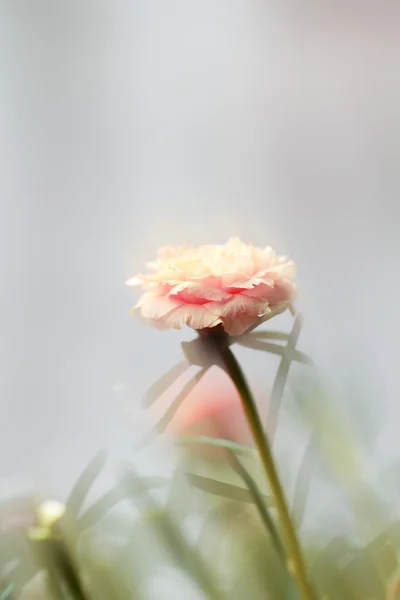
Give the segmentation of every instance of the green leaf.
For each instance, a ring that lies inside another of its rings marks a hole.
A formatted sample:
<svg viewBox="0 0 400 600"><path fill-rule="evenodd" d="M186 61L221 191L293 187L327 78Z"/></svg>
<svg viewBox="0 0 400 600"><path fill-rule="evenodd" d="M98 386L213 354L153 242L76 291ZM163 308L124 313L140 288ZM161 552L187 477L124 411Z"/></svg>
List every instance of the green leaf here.
<svg viewBox="0 0 400 600"><path fill-rule="evenodd" d="M207 598L214 599L220 598L220 594L217 589L212 576L207 566L202 560L197 550L190 545L183 534L181 529L163 506L157 502L143 489L139 495L137 492L137 475L130 469L125 472L123 480L127 490L130 491L129 497L140 510L143 516L151 521L160 538L171 551L176 559L177 564L185 568L188 572L197 582L200 587L206 593Z"/></svg>
<svg viewBox="0 0 400 600"><path fill-rule="evenodd" d="M254 503L254 499L248 489L237 486L192 473L187 473L188 480L191 485L207 493L240 502L249 503ZM265 495L262 495L263 500L267 506L274 506L273 498Z"/></svg>
<svg viewBox="0 0 400 600"><path fill-rule="evenodd" d="M186 361L182 361L173 367L166 373L157 380L150 388L146 393L143 401L143 405L148 407L152 405L176 380L181 375L186 371L188 367L188 363Z"/></svg>
<svg viewBox="0 0 400 600"><path fill-rule="evenodd" d="M285 332L275 331L270 330L266 331L255 331L249 334L248 334L250 339L270 339L274 340L287 341L287 340L289 336L290 335Z"/></svg>
<svg viewBox="0 0 400 600"><path fill-rule="evenodd" d="M82 516L78 520L78 526L80 531L88 528L94 525L116 505L127 498L127 492L123 482L102 496L98 501L88 508ZM137 493L140 489L147 490L155 487L159 488L165 486L168 480L161 478L152 477L154 478L138 478L135 482Z"/></svg>
<svg viewBox="0 0 400 600"><path fill-rule="evenodd" d="M0 594L0 600L5 600L10 597L13 591L15 585L11 584Z"/></svg>
<svg viewBox="0 0 400 600"><path fill-rule="evenodd" d="M292 361L291 355L295 349L300 334L302 322L301 316L299 313L295 319L293 326L282 356L280 364L277 371L271 392L266 428L271 442L272 441L276 431L278 418L283 396L284 389L287 381L290 365Z"/></svg>
<svg viewBox="0 0 400 600"><path fill-rule="evenodd" d="M258 453L256 449L249 446L244 445L240 444L224 439L220 438L216 438L205 436L181 436L176 439L176 443L184 445L198 444L209 445L217 447L226 448L234 452L252 454L250 455L258 456Z"/></svg>
<svg viewBox="0 0 400 600"><path fill-rule="evenodd" d="M66 511L70 517L77 518L87 495L94 482L102 470L106 462L107 458L106 452L102 449L92 460L84 471L79 477L72 490L66 502Z"/></svg>
<svg viewBox="0 0 400 600"><path fill-rule="evenodd" d="M275 547L285 566L287 565L287 559L285 551L275 524L268 510L265 500L254 480L242 464L235 454L231 452L230 456L233 467L247 485L249 493L252 498L261 518L262 521L270 535Z"/></svg>
<svg viewBox="0 0 400 600"><path fill-rule="evenodd" d="M288 361L295 361L309 366L312 365L312 360L309 356L302 352L292 349L291 351L287 349L287 347L276 344L260 341L262 340L255 339L245 340L247 339L238 341L240 345L257 350L263 351L284 357Z"/></svg>
<svg viewBox="0 0 400 600"><path fill-rule="evenodd" d="M145 439L143 443L151 439L156 435L164 432L175 415L186 398L198 382L206 372L208 368L202 368L184 387L168 408L155 427Z"/></svg>
<svg viewBox="0 0 400 600"><path fill-rule="evenodd" d="M310 487L312 478L319 459L317 455L318 441L318 436L314 433L310 438L308 443L301 463L299 469L295 484L293 496L293 502L292 515L297 527L300 528L303 521Z"/></svg>

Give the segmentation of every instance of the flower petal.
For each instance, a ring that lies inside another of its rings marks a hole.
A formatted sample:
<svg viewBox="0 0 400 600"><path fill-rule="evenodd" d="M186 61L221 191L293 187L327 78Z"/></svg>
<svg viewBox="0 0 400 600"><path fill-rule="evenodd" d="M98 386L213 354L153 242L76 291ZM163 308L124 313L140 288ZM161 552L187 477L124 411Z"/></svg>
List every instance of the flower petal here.
<svg viewBox="0 0 400 600"><path fill-rule="evenodd" d="M248 329L257 322L258 318L257 316L252 316L243 314L239 314L232 318L228 318L223 320L224 329L229 335L233 336L237 336L241 335Z"/></svg>
<svg viewBox="0 0 400 600"><path fill-rule="evenodd" d="M231 296L230 294L220 289L194 282L182 282L171 289L168 296L177 296L182 302L197 304L212 301L223 301L228 300Z"/></svg>
<svg viewBox="0 0 400 600"><path fill-rule="evenodd" d="M177 329L181 329L185 324L195 329L203 329L203 328L216 326L217 324L221 323L221 319L209 311L202 305L191 305L183 304L175 310L167 314L163 319L163 323L169 327Z"/></svg>
<svg viewBox="0 0 400 600"><path fill-rule="evenodd" d="M132 310L132 312L139 308L142 316L145 319L160 319L176 308L182 303L177 300L173 300L165 296L160 296L149 293L145 293L140 299L137 305Z"/></svg>
<svg viewBox="0 0 400 600"><path fill-rule="evenodd" d="M223 318L232 318L239 314L245 314L253 316L257 316L261 314L264 314L268 307L268 303L240 294L236 294L229 300L223 303L213 302L208 303L205 305L207 309L217 316Z"/></svg>
<svg viewBox="0 0 400 600"><path fill-rule="evenodd" d="M142 279L138 276L136 276L126 281L126 285L129 286L135 286L142 285Z"/></svg>

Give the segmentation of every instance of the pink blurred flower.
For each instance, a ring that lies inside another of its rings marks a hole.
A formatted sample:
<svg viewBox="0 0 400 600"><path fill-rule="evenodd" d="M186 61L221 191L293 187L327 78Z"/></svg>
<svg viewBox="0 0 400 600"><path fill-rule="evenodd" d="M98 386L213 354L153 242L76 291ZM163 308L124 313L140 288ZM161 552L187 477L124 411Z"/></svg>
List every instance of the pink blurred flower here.
<svg viewBox="0 0 400 600"><path fill-rule="evenodd" d="M211 328L221 324L227 333L234 336L242 334L262 316L281 305L294 299L295 286L291 280L295 273L295 264L284 257L277 256L270 246L262 249L243 243L239 238L232 238L224 245L211 245L196 247L161 248L155 261L148 264L150 273L138 276L128 281L128 285L139 285L146 291L132 311L139 311L144 320L161 329L179 329L185 324L195 329Z"/></svg>
<svg viewBox="0 0 400 600"><path fill-rule="evenodd" d="M187 397L167 428L166 433L174 437L178 436L193 437L204 436L225 439L236 443L253 446L252 436L245 416L240 397L234 385L228 376L220 369L212 368L197 384ZM193 448L195 454L207 458L219 459L224 457L225 453L224 449L209 445L197 444ZM264 420L266 414L266 406L258 402L260 413Z"/></svg>

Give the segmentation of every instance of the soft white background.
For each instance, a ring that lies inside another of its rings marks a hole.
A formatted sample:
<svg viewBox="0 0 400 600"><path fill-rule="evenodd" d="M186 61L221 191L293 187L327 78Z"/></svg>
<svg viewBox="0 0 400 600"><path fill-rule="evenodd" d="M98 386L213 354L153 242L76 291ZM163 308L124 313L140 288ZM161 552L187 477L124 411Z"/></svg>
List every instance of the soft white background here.
<svg viewBox="0 0 400 600"><path fill-rule="evenodd" d="M136 295L123 283L153 257L159 244L218 243L235 234L258 245L271 244L297 261L305 320L300 346L313 355L338 391L352 372L356 391L343 401L358 424L368 412L374 423L370 449L375 465L382 469L399 455L399 304L400 78L400 10L396 2L329 3L252 0L3 0L0 10L0 231L1 307L0 472L3 493L30 486L65 495L79 472L102 445L126 456L145 419L138 410L141 396L154 379L179 360L181 334L146 330L127 315ZM270 383L261 369L258 376L267 393ZM382 426L378 441L372 438Z"/></svg>

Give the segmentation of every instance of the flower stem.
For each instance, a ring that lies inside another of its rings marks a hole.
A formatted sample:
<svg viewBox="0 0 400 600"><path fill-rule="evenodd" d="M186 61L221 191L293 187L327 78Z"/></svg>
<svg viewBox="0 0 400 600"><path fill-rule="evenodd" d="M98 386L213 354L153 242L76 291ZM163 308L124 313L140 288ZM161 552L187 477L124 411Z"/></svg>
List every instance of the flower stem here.
<svg viewBox="0 0 400 600"><path fill-rule="evenodd" d="M285 497L268 440L263 428L261 420L254 400L242 370L228 344L218 344L217 346L225 368L239 392L248 422L257 446L264 469L272 492L275 499L282 532L289 560L288 568L295 578L302 600L315 600L316 597L309 581L299 542L291 520Z"/></svg>

